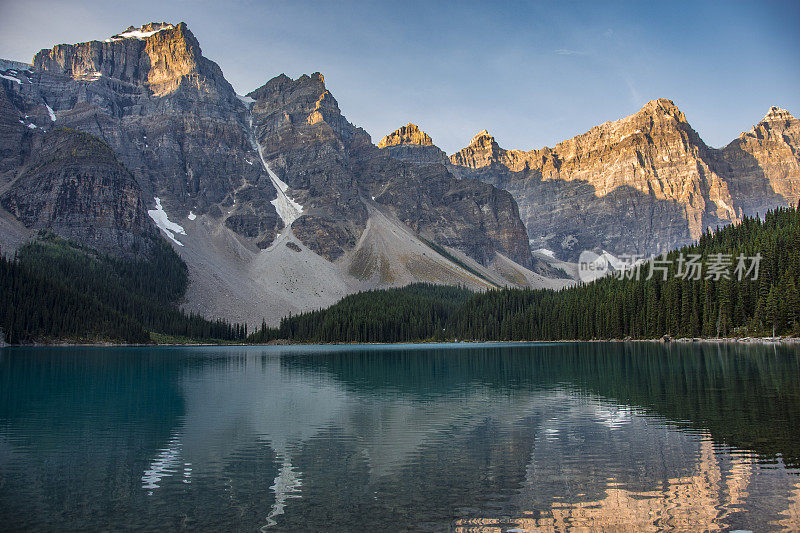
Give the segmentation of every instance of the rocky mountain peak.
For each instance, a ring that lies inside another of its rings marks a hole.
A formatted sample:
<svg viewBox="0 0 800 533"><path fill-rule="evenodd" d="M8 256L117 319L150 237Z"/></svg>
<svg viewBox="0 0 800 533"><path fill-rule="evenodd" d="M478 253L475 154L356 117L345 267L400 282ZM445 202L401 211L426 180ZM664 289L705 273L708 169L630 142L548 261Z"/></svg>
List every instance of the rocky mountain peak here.
<svg viewBox="0 0 800 533"><path fill-rule="evenodd" d="M311 75L303 74L295 80L283 73L269 80L262 86L247 94L247 96L256 100L264 100L279 99L275 103L281 105L294 101L302 101L309 111L322 107L324 102L326 107L334 109L339 113L338 105L330 92L326 89L324 77L321 73L316 72Z"/></svg>
<svg viewBox="0 0 800 533"><path fill-rule="evenodd" d="M800 141L800 120L796 119L788 110L774 106L772 106L764 118L749 131L741 134L738 139L754 138L755 139L771 139L779 142L783 142L785 137L793 139L794 143Z"/></svg>
<svg viewBox="0 0 800 533"><path fill-rule="evenodd" d="M450 156L450 160L454 165L472 168L478 168L495 164L500 162L505 152L498 144L492 135L485 129L478 133L473 137L469 146Z"/></svg>
<svg viewBox="0 0 800 533"><path fill-rule="evenodd" d="M773 129L784 130L789 129L794 124L798 124L798 121L788 110L774 106L772 106L769 111L756 127L763 125L766 125Z"/></svg>
<svg viewBox="0 0 800 533"><path fill-rule="evenodd" d="M325 125L329 126L336 135L347 141L358 133L366 133L359 129L353 128L343 117L335 98L325 85L324 77L319 71L310 75L304 74L294 80L288 76L282 74L270 80L266 84L251 92L247 96L255 100L252 110L254 116L259 117L280 111L281 119L272 126L285 131L293 130L297 133L294 127L304 124L310 126L318 125L323 128L314 134L328 135ZM260 122L256 117L255 124Z"/></svg>
<svg viewBox="0 0 800 533"><path fill-rule="evenodd" d="M391 146L406 145L433 146L432 138L413 123L409 123L384 137L378 144L378 148L385 148Z"/></svg>
<svg viewBox="0 0 800 533"><path fill-rule="evenodd" d="M233 89L225 79L218 65L203 56L199 43L185 23L152 22L139 27L130 27L123 32L103 41L92 41L73 44L61 44L49 49L43 49L34 56L34 69L57 75L66 75L76 80L89 83L107 80L116 80L144 87L156 95L161 96L175 92L182 86L197 89L201 94L220 93L229 99L234 98Z"/></svg>
<svg viewBox="0 0 800 533"><path fill-rule="evenodd" d="M433 144L432 138L411 122L386 136L378 143L378 147L394 158L400 160L420 165L438 164L447 165L448 161L447 156L442 150Z"/></svg>
<svg viewBox="0 0 800 533"><path fill-rule="evenodd" d="M585 156L588 152L601 151L606 147L619 143L638 145L643 141L646 135L663 140L667 138L689 136L693 144L702 144L701 140L691 127L682 111L670 100L661 98L648 101L638 112L616 120L606 122L592 128L585 133L557 144L553 150L566 159L578 157L579 152ZM550 149L546 148L540 151L534 150L527 153L535 159L542 155L538 152L546 152ZM522 160L518 160L516 164L521 164Z"/></svg>
<svg viewBox="0 0 800 533"><path fill-rule="evenodd" d="M649 114L660 113L671 116L682 122L686 122L685 116L673 101L668 99L660 98L649 101L646 105L644 105L640 112Z"/></svg>
<svg viewBox="0 0 800 533"><path fill-rule="evenodd" d="M470 145L491 146L495 141L494 137L485 129L477 133L472 139Z"/></svg>
<svg viewBox="0 0 800 533"><path fill-rule="evenodd" d="M788 110L774 106L772 106L767 114L762 121L772 122L770 121L790 120L794 120L795 119Z"/></svg>
<svg viewBox="0 0 800 533"><path fill-rule="evenodd" d="M684 114L673 101L663 98L648 101L638 112L616 120L606 122L592 128L585 133L576 137L575 139L583 138L604 137L603 142L606 142L605 136L618 139L630 137L632 133L638 134L644 131L651 131L654 127L664 132L664 126L668 130L677 125L688 126L688 122ZM558 144L571 143L572 139Z"/></svg>

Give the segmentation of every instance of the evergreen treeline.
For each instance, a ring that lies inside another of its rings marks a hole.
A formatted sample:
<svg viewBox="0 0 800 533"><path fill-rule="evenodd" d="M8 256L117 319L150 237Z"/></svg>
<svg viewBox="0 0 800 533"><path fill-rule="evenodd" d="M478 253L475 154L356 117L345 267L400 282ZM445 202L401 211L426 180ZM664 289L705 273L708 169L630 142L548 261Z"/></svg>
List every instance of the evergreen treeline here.
<svg viewBox="0 0 800 533"><path fill-rule="evenodd" d="M659 271L648 280L650 264L643 264L640 280L605 277L591 283L559 291L545 290L499 290L474 296L453 316L448 328L458 338L488 340L535 340L633 338L656 338L664 335L694 337L794 334L800 333L800 210L780 208L768 213L763 220L747 217L740 224L721 228L704 234L697 243L668 254L669 269L666 282ZM731 255L730 278L709 279L705 268L699 281L676 277L680 254L687 258L692 253L702 256L701 264L713 263L714 253ZM734 272L739 254L749 257L762 255L757 281L746 275L740 282Z"/></svg>
<svg viewBox="0 0 800 533"><path fill-rule="evenodd" d="M306 342L398 342L436 338L444 338L446 321L472 294L469 290L457 287L417 283L402 288L383 290L373 290L347 296L330 308L287 317L282 320L279 329L269 329L263 323L261 329L247 339L252 342L264 342L278 338Z"/></svg>
<svg viewBox="0 0 800 533"><path fill-rule="evenodd" d="M672 252L658 265L668 268L666 281L659 270L648 280L650 264L641 265L641 279L605 277L591 283L558 291L506 289L471 295L467 290L420 284L401 289L365 292L347 297L329 309L285 318L278 329L262 328L248 339L255 343L279 338L303 342L394 342L454 339L485 340L538 340L631 338L746 336L800 334L800 210L781 208L767 213L764 219L746 218L737 226L727 226L704 234L697 243ZM708 270L704 267L699 280L676 277L680 255L701 255L700 264L712 264L715 253L730 256L728 276L708 279ZM752 257L761 255L756 281L748 274L739 279L736 270L738 256Z"/></svg>
<svg viewBox="0 0 800 533"><path fill-rule="evenodd" d="M669 253L663 265L669 265L666 281L659 272L648 280L649 263L642 265L640 279L609 277L560 291L506 289L474 294L464 288L417 284L398 289L370 291L348 296L330 308L284 318L276 330L265 326L247 338L247 327L185 314L176 307L187 286L186 266L168 245L159 241L149 260L115 259L49 236L21 248L13 259L0 258L0 326L9 342L66 339L149 342L151 332L200 340L247 340L251 342L264 342L279 338L299 342L395 342L456 339L487 340L537 340L631 338L740 336L800 333L800 210L779 208L761 219L746 218L739 224L704 234L696 244ZM676 277L680 257L694 254L701 256L700 264L709 265L716 253L730 255L729 278L708 279L706 268L699 280ZM737 256L753 257L761 254L757 280L746 274L740 281L735 271Z"/></svg>
<svg viewBox="0 0 800 533"><path fill-rule="evenodd" d="M221 320L209 321L198 315L185 313L176 306L185 293L188 278L186 265L168 244L158 240L146 261L108 256L44 234L40 239L22 247L13 258L0 257L0 327L10 343L56 340L110 341L136 343L150 342L150 332L199 340L236 340L246 338L246 326L233 325Z"/></svg>

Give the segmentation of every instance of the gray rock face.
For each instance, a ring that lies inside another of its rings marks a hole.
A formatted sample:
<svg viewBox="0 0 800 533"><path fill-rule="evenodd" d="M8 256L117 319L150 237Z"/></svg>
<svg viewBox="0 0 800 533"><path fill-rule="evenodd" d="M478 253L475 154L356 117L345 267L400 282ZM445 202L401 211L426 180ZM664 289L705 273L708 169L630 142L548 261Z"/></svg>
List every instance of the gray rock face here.
<svg viewBox="0 0 800 533"><path fill-rule="evenodd" d="M34 108L44 122L49 121L48 106L57 115L56 123L88 132L106 141L137 180L146 199L158 196L169 213L179 218L191 212L211 215L256 247L267 247L284 224L275 208L294 201L303 206L302 216L293 221L293 233L310 248L331 261L355 247L368 218L365 202L388 203L399 218L427 239L453 247L488 265L498 251L523 265L532 266L525 233L511 196L479 181L458 181L446 171L444 154L436 154L436 168L425 169L390 158L373 145L368 134L346 121L319 73L294 80L280 75L249 95L255 102L251 104L236 96L217 65L204 57L196 40L185 24L152 23L139 28L131 28L105 41L63 45L39 52L23 82L11 88L18 112L29 114ZM255 140L267 161L289 188L286 200L264 170Z"/></svg>
<svg viewBox="0 0 800 533"><path fill-rule="evenodd" d="M304 214L292 224L294 232L308 247L327 258L334 260L353 247L364 228L367 218L366 202L376 202L385 206L404 223L425 238L458 249L486 266L498 251L524 266L532 266L532 260L515 202L509 194L479 181L455 179L442 163L420 166L396 159L374 145L365 131L350 124L342 115L334 98L326 88L321 73L292 80L282 74L248 95L255 100L251 109L257 139L269 164L289 187L291 197L302 205Z"/></svg>
<svg viewBox="0 0 800 533"><path fill-rule="evenodd" d="M19 177L0 198L0 204L30 228L51 231L61 236L109 253L127 255L139 255L149 251L157 235L145 209L145 204L136 180L117 160L109 146L95 137L72 130L57 128L45 134L38 133L31 136Z"/></svg>
<svg viewBox="0 0 800 533"><path fill-rule="evenodd" d="M561 258L574 260L583 249L604 249L616 254L656 254L696 240L705 229L736 222L744 215L751 215L779 205L796 203L800 194L798 187L798 121L783 110L774 109L760 124L722 150L710 149L691 127L683 114L670 100L651 101L634 115L598 126L583 134L549 148L528 151L504 150L485 130L474 137L470 145L450 157L455 173L479 179L510 191L517 201L533 248L548 248Z"/></svg>
<svg viewBox="0 0 800 533"><path fill-rule="evenodd" d="M9 97L6 87L10 82L0 79L3 83L0 87L0 176L4 177L3 181L7 181L16 173L16 169L21 165L23 158L23 141L30 131L21 120L21 116L18 110Z"/></svg>
<svg viewBox="0 0 800 533"><path fill-rule="evenodd" d="M720 150L712 150L715 168L727 182L736 206L741 208L742 212L749 215L762 214L778 205L796 204L800 195L800 121L784 109L772 107L762 121Z"/></svg>
<svg viewBox="0 0 800 533"><path fill-rule="evenodd" d="M282 180L290 187L289 196L303 206L303 216L296 220L292 227L296 236L312 250L330 260L334 260L353 247L364 228L368 217L366 209L360 198L356 178L351 171L349 149L370 145L369 135L364 131L351 125L340 113L337 102L325 88L322 74L316 73L311 76L304 75L294 81L284 75L274 78L247 96L255 100L251 108L253 129L265 159Z"/></svg>
<svg viewBox="0 0 800 533"><path fill-rule="evenodd" d="M246 107L236 95L217 65L203 56L198 42L185 24L152 23L138 29L132 28L103 42L95 41L71 45L60 45L36 54L29 82L13 88L28 102L41 102L52 107L57 117L57 123L91 133L107 142L124 165L132 171L149 202L158 195L170 213L181 215L209 213L258 246L264 247L271 243L281 223L271 202L276 196L274 188L260 164L258 155L251 142Z"/></svg>

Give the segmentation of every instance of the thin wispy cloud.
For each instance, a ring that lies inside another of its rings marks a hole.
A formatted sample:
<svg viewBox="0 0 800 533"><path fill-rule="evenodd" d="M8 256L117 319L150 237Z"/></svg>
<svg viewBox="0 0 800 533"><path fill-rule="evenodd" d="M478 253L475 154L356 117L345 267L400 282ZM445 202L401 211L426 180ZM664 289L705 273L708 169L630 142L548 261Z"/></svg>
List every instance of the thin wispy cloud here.
<svg viewBox="0 0 800 533"><path fill-rule="evenodd" d="M642 105L642 99L639 92L635 86L633 80L629 76L625 75L624 79L629 91L630 95L630 101L632 106L637 106Z"/></svg>
<svg viewBox="0 0 800 533"><path fill-rule="evenodd" d="M563 49L556 49L555 52L558 55L576 55L581 56L586 54L585 52L569 49L565 49L561 48Z"/></svg>

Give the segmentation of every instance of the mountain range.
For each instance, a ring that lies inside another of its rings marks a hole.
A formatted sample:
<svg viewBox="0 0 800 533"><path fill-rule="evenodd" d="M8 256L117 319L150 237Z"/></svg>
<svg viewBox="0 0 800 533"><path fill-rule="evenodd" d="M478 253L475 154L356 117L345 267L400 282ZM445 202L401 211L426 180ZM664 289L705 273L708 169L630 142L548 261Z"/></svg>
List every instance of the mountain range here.
<svg viewBox="0 0 800 533"><path fill-rule="evenodd" d="M708 148L671 100L654 100L634 115L596 127L553 148L526 151L502 149L486 130L475 136L469 146L448 157L419 127L409 123L374 145L368 133L346 120L320 72L292 79L282 73L246 95L237 95L217 64L203 56L198 41L186 25L161 22L132 27L104 41L63 44L36 53L32 65L0 59L0 243L7 252L44 230L111 254L144 256L158 238L166 237L188 265L190 281L183 307L206 315L250 324L273 323L287 314L328 306L347 294L371 288L404 285L414 281L461 285L478 290L501 286L561 288L572 283L569 265L583 249L606 250L613 254L650 254L668 250L696 239L706 228L733 223L777 205L796 204L800 195L800 123L785 110L773 107L761 122L722 149Z"/></svg>

